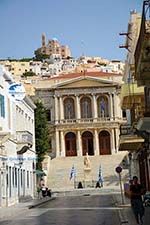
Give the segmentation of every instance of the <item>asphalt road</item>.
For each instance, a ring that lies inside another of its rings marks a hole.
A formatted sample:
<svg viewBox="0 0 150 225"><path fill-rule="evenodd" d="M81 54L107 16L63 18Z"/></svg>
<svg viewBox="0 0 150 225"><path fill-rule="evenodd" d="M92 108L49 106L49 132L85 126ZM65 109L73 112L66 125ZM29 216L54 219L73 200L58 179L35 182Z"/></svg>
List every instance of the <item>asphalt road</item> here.
<svg viewBox="0 0 150 225"><path fill-rule="evenodd" d="M119 209L115 207L113 199L111 195L87 196L65 197L60 197L55 200L49 202L37 208L30 209L21 214L17 215L10 220L6 220L0 223L0 225L57 225L120 225L119 213Z"/></svg>

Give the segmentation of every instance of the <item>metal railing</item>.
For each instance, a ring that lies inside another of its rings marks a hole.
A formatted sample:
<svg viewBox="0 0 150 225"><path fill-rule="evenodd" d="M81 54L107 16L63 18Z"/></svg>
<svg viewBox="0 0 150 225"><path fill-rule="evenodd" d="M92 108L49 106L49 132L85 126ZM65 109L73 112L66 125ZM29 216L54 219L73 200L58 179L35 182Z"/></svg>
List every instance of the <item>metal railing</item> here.
<svg viewBox="0 0 150 225"><path fill-rule="evenodd" d="M20 143L26 143L33 144L33 135L28 131L17 131L17 142Z"/></svg>
<svg viewBox="0 0 150 225"><path fill-rule="evenodd" d="M69 124L82 123L80 124L85 123L95 123L102 122L106 122L111 121L109 122L115 121L122 120L120 121L125 121L126 119L127 118L113 117L100 117L96 118L89 118L73 119L64 119L55 121L55 125L57 122L57 124L61 123L59 124ZM51 125L53 124L52 122Z"/></svg>
<svg viewBox="0 0 150 225"><path fill-rule="evenodd" d="M120 128L120 135L131 135L136 133L137 122L134 122L132 125L128 124L121 125Z"/></svg>

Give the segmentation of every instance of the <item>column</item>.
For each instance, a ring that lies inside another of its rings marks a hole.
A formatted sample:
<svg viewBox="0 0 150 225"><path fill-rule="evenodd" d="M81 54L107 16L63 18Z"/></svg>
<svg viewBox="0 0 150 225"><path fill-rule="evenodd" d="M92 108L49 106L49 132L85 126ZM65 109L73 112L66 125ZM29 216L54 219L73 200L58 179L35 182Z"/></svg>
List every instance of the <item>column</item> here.
<svg viewBox="0 0 150 225"><path fill-rule="evenodd" d="M97 103L95 94L93 94L93 118L96 119L97 119L98 115L97 117Z"/></svg>
<svg viewBox="0 0 150 225"><path fill-rule="evenodd" d="M56 139L55 143L56 149L56 157L59 157L60 155L60 147L59 136L59 132L57 129L55 133L56 135Z"/></svg>
<svg viewBox="0 0 150 225"><path fill-rule="evenodd" d="M77 134L77 156L82 156L82 148L81 135L80 131L78 129Z"/></svg>
<svg viewBox="0 0 150 225"><path fill-rule="evenodd" d="M109 99L110 103L110 118L113 119L113 115L114 117L113 112L113 103L112 94L110 92L109 97L111 98Z"/></svg>
<svg viewBox="0 0 150 225"><path fill-rule="evenodd" d="M115 93L114 94L114 114L115 118L119 118L121 114L121 109L118 95Z"/></svg>
<svg viewBox="0 0 150 225"><path fill-rule="evenodd" d="M118 152L119 146L119 141L120 129L118 128L115 129L116 137L116 154Z"/></svg>
<svg viewBox="0 0 150 225"><path fill-rule="evenodd" d="M64 114L63 101L62 97L60 97L60 120L63 120L64 118Z"/></svg>
<svg viewBox="0 0 150 225"><path fill-rule="evenodd" d="M115 154L116 153L115 146L115 142L114 129L112 129L111 132L111 150L112 148L111 154Z"/></svg>
<svg viewBox="0 0 150 225"><path fill-rule="evenodd" d="M55 120L57 124L59 119L58 110L58 97L56 95L54 99L55 103L55 116L54 120Z"/></svg>
<svg viewBox="0 0 150 225"><path fill-rule="evenodd" d="M76 96L76 119L79 120L81 119L81 115L80 104L79 96L77 94Z"/></svg>
<svg viewBox="0 0 150 225"><path fill-rule="evenodd" d="M66 154L65 153L65 147L64 136L64 132L62 131L60 132L61 138L61 149L60 147L61 152L61 156L64 156L64 158Z"/></svg>
<svg viewBox="0 0 150 225"><path fill-rule="evenodd" d="M94 150L94 155L100 155L99 150L99 145L98 132L97 130L94 130L94 148L95 152Z"/></svg>

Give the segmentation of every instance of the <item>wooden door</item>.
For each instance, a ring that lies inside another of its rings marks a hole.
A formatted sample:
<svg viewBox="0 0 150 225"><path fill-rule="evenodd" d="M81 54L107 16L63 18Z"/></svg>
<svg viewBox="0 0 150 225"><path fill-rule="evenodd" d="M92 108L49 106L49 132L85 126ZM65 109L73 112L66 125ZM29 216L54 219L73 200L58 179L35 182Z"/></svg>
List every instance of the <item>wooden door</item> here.
<svg viewBox="0 0 150 225"><path fill-rule="evenodd" d="M110 139L110 134L106 131L102 131L99 135L99 143L100 151L100 155L107 155L111 154Z"/></svg>

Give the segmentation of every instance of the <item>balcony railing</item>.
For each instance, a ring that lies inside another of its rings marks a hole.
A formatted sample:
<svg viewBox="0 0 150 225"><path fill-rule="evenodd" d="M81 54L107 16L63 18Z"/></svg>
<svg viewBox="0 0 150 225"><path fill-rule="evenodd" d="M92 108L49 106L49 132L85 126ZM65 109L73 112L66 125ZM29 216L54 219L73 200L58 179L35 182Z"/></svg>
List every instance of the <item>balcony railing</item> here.
<svg viewBox="0 0 150 225"><path fill-rule="evenodd" d="M121 125L120 128L120 135L134 135L136 133L137 123L137 122L133 123L132 125L128 124Z"/></svg>
<svg viewBox="0 0 150 225"><path fill-rule="evenodd" d="M142 58L143 58L142 54L143 50L145 48L145 52L147 51L148 54L145 54L146 58L145 57L144 60L148 60L149 63L148 57L149 59L149 49L143 46L145 45L145 41L148 42L149 42L150 38L150 1L144 1L143 4L142 18L141 23L140 31L139 36L136 47L135 54L135 73L138 81L138 76L140 76L140 72L139 69L141 66L141 65L140 61L143 60ZM142 72L144 72L148 70L149 72L149 66L146 65Z"/></svg>
<svg viewBox="0 0 150 225"><path fill-rule="evenodd" d="M109 122L116 121L126 121L126 118L112 117L100 117L98 118L89 118L73 119L66 119L55 121L55 125L56 123L59 124L73 124L78 123L78 124L82 123L80 124L85 123L95 123L102 122L106 122L111 121Z"/></svg>
<svg viewBox="0 0 150 225"><path fill-rule="evenodd" d="M33 135L28 131L17 131L17 142L20 143L24 143L25 145L25 143L29 144L33 144Z"/></svg>

